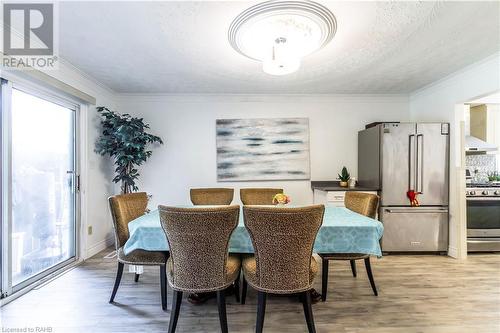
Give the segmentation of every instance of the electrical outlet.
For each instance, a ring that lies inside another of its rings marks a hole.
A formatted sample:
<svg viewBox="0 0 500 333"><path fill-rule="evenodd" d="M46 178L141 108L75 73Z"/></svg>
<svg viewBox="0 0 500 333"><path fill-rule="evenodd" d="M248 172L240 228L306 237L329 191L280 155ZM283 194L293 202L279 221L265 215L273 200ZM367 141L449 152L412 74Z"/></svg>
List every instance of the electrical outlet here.
<svg viewBox="0 0 500 333"><path fill-rule="evenodd" d="M88 235L92 235L93 231L93 230L92 226L88 226Z"/></svg>

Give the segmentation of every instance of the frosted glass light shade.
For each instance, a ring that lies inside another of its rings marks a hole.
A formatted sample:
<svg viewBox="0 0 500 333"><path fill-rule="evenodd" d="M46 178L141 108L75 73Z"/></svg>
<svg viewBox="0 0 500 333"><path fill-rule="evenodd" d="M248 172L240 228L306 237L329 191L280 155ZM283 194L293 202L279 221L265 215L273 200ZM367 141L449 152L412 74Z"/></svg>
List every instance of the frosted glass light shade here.
<svg viewBox="0 0 500 333"><path fill-rule="evenodd" d="M300 65L300 59L324 47L333 37L336 31L336 21L334 15L325 7L312 1L268 1L249 8L236 17L229 28L229 42L236 51L249 58L263 62L263 68L266 73L281 73L273 75L281 75L289 73L298 69ZM286 56L273 56L278 40L286 41L285 45L279 45Z"/></svg>
<svg viewBox="0 0 500 333"><path fill-rule="evenodd" d="M284 75L292 73L298 70L300 66L300 58L287 58L289 59L283 58L285 59L268 59L263 61L263 71L268 74L273 75Z"/></svg>

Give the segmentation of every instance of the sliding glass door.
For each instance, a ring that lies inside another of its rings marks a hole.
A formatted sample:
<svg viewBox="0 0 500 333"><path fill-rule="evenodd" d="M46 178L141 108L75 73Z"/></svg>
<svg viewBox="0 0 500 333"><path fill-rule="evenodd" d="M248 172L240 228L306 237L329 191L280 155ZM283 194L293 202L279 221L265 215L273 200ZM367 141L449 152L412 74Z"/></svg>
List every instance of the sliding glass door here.
<svg viewBox="0 0 500 333"><path fill-rule="evenodd" d="M2 97L9 101L2 104L3 121L2 128L4 132L2 145L4 152L2 157L3 180L2 184L3 232L2 253L3 289L10 294L32 283L74 260L76 255L77 206L76 131L77 107L55 97L41 94L32 90L11 85L2 91Z"/></svg>

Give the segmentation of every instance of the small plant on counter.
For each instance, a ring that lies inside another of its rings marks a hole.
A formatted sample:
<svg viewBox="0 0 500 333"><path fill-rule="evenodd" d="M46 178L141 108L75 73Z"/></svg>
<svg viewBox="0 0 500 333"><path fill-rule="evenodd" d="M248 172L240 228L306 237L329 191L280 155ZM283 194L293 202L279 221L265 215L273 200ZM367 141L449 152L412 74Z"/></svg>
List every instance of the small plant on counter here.
<svg viewBox="0 0 500 333"><path fill-rule="evenodd" d="M272 201L274 205L285 205L289 203L291 201L289 196L285 194L281 193L279 193L274 196Z"/></svg>
<svg viewBox="0 0 500 333"><path fill-rule="evenodd" d="M349 173L346 167L344 166L340 174L338 174L338 178L340 181L340 186L345 187L349 186L348 185L348 182L350 179L351 178Z"/></svg>
<svg viewBox="0 0 500 333"><path fill-rule="evenodd" d="M142 165L151 156L152 151L147 149L150 144L164 144L160 137L147 133L149 125L144 123L142 118L133 117L128 114L122 114L112 111L105 107L97 107L97 112L102 116L101 120L102 132L95 145L95 152L103 156L107 155L114 160L116 174L112 181L116 183L121 183L121 193L130 193L138 190L136 182L139 176L138 171L136 167Z"/></svg>
<svg viewBox="0 0 500 333"><path fill-rule="evenodd" d="M500 181L500 175L499 173L495 171L496 172L490 173L488 175L488 180L491 182L496 182Z"/></svg>

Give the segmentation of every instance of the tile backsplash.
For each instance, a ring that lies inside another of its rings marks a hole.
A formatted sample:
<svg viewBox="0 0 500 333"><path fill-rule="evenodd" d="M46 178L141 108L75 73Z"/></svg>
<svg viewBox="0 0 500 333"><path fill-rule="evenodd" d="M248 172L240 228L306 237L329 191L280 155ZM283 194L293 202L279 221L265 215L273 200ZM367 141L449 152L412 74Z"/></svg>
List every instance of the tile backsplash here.
<svg viewBox="0 0 500 333"><path fill-rule="evenodd" d="M487 154L481 154L479 155L466 155L466 166L470 171L473 178L473 182L488 182L488 173L493 173L496 169L496 156Z"/></svg>

